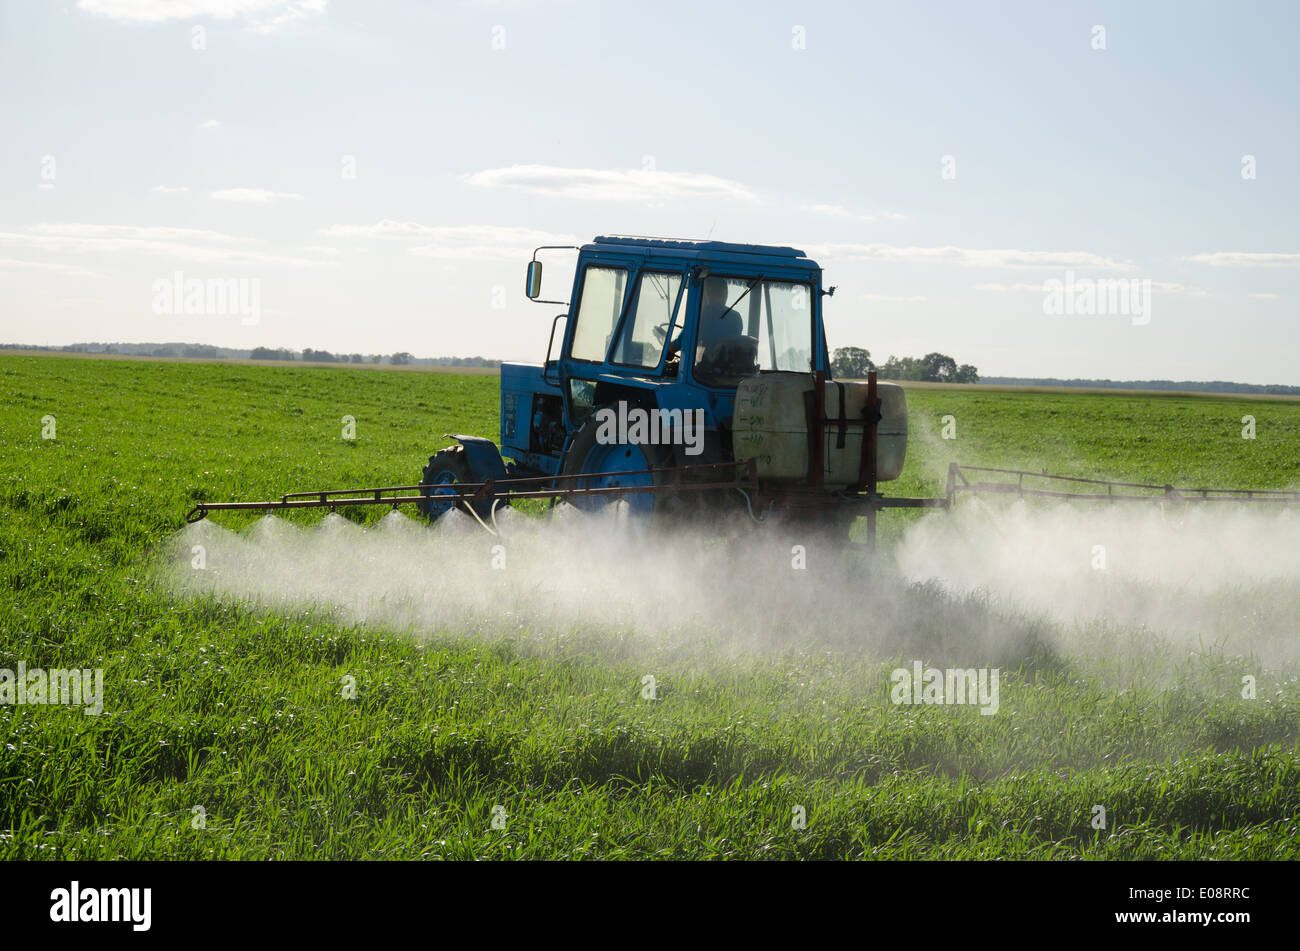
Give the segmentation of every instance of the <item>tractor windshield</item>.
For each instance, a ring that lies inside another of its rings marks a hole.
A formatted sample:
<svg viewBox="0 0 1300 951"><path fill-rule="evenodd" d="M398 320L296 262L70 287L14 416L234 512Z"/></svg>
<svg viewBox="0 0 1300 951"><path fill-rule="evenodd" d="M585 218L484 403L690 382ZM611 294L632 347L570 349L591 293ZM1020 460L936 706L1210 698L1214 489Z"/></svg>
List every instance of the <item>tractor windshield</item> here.
<svg viewBox="0 0 1300 951"><path fill-rule="evenodd" d="M712 276L703 281L695 357L695 376L702 382L715 386L733 386L742 378L764 371L774 370L806 372L812 370L813 334L811 286L805 283L778 281L761 278L737 278Z"/></svg>

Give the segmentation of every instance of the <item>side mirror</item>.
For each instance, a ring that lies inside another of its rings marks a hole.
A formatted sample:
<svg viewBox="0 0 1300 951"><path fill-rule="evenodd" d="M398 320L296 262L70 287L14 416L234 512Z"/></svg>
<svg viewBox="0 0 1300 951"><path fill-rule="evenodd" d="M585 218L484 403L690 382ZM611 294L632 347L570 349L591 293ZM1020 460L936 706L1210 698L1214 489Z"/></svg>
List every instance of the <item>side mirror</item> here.
<svg viewBox="0 0 1300 951"><path fill-rule="evenodd" d="M527 270L526 285L526 297L536 300L540 296L542 279L542 262L534 260L529 263Z"/></svg>

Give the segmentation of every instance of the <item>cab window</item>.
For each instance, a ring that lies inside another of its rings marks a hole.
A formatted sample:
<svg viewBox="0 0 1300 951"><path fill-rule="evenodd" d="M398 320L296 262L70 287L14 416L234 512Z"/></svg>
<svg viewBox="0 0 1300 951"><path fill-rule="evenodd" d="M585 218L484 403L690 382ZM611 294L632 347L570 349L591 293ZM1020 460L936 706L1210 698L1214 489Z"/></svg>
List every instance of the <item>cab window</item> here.
<svg viewBox="0 0 1300 951"><path fill-rule="evenodd" d="M748 278L711 276L703 282L695 354L695 376L699 381L716 386L735 386L740 379L764 371L786 371L809 372L813 365L812 287L807 283Z"/></svg>
<svg viewBox="0 0 1300 951"><path fill-rule="evenodd" d="M612 358L614 363L645 368L654 368L658 366L667 340L673 329L675 315L684 278L679 273L643 272L640 276Z"/></svg>
<svg viewBox="0 0 1300 951"><path fill-rule="evenodd" d="M589 266L584 271L571 347L571 356L578 360L601 362L605 360L622 308L627 279L627 271L621 268Z"/></svg>

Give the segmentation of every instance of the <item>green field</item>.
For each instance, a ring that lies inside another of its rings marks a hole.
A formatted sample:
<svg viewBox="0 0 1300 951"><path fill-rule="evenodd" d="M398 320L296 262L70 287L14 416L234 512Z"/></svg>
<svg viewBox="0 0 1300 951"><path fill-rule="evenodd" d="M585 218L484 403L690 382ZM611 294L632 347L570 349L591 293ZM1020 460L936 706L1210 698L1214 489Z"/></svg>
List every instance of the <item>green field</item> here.
<svg viewBox="0 0 1300 951"><path fill-rule="evenodd" d="M799 622L764 625L783 606L760 590L738 608L736 629L710 615L697 632L679 619L663 631L617 610L568 625L490 606L435 623L354 623L327 608L262 606L168 593L152 571L196 500L268 498L299 489L411 483L445 431L497 436L497 380L490 376L0 356L0 668L104 668L104 713L54 706L0 706L0 858L1300 858L1300 684L1294 664L1260 660L1222 642L1185 650L1161 631L1093 620L1071 623L1042 612L863 570L848 553L827 574L861 581L861 591L828 607L824 624ZM1300 402L1209 397L910 388L913 442L896 494L939 494L949 460L1181 485L1281 488L1300 482ZM974 708L891 704L889 672L914 660L1004 669L999 714L984 717ZM1230 592L1214 604L1240 628L1285 643L1299 637L1300 597L1293 584ZM534 551L527 578L544 578L548 556L573 574L585 554L578 544L563 552ZM884 544L895 545L917 516L888 516ZM229 512L221 525L255 532L259 516ZM344 513L378 531L383 509ZM1258 675L1257 700L1241 698L1242 671ZM647 672L661 685L654 701L641 698ZM942 416L955 416L957 439L941 439ZM343 416L356 418L356 440L340 439ZM1259 437L1242 440L1244 415L1255 416ZM745 570L714 551L724 577ZM43 417L56 417L56 439L42 439ZM321 516L296 512L288 520L310 528ZM1106 829L1092 828L1095 805L1107 809Z"/></svg>

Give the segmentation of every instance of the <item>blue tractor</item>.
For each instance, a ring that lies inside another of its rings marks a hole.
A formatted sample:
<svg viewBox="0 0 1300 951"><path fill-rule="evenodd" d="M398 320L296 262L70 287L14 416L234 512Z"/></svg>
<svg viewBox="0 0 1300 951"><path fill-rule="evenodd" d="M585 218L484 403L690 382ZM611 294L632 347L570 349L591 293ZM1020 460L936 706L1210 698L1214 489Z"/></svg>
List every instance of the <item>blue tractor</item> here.
<svg viewBox="0 0 1300 951"><path fill-rule="evenodd" d="M888 384L831 382L821 303L835 288L823 289L821 268L796 248L732 243L602 235L579 249L570 300L541 302L542 265L535 251L527 272L526 293L530 300L567 307L553 320L546 361L540 364L505 363L501 366L500 448L485 439L455 434L459 444L433 454L421 476L423 513L433 519L462 501L464 484L495 487L470 503L483 516L502 499L498 486L564 489L570 502L589 509L619 498L634 516L648 518L667 511L697 511L729 503L775 505L810 520L850 521L864 511L861 494L875 495L875 480L897 477L907 436L903 390ZM826 418L826 394L838 403L838 417ZM635 423L649 421L638 439Z"/></svg>

